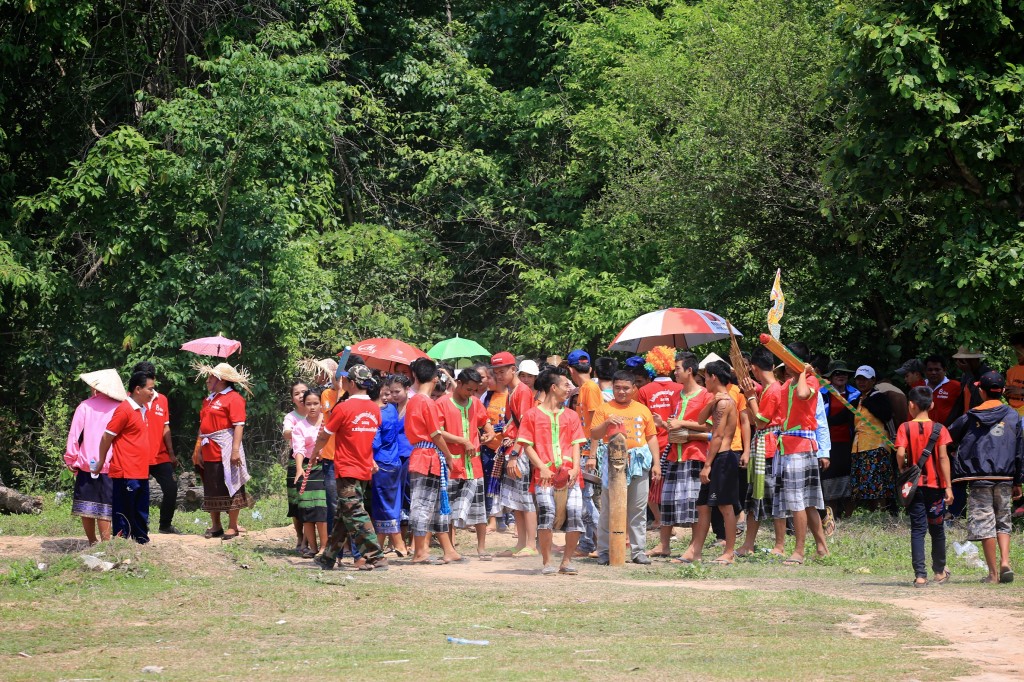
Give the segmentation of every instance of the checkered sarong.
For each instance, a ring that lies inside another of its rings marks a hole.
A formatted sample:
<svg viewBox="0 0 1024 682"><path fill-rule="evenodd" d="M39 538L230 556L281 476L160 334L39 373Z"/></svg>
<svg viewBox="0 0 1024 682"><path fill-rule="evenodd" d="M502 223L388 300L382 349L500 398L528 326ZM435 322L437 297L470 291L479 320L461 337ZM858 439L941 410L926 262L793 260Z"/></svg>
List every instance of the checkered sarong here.
<svg viewBox="0 0 1024 682"><path fill-rule="evenodd" d="M701 485L700 474L705 462L693 460L681 462L664 462L662 471L664 482L661 503L661 520L663 525L677 526L696 523L697 519L696 503Z"/></svg>
<svg viewBox="0 0 1024 682"><path fill-rule="evenodd" d="M522 474L522 478L513 478L506 473L503 475L499 499L499 504L506 509L513 511L535 511L536 509L532 493L530 491L530 463L525 451L519 454L517 462Z"/></svg>
<svg viewBox="0 0 1024 682"><path fill-rule="evenodd" d="M775 456L774 460L776 475L772 513L773 518L782 518L792 516L793 512L802 511L809 507L824 508L824 502L821 490L819 467L815 452L804 452Z"/></svg>
<svg viewBox="0 0 1024 682"><path fill-rule="evenodd" d="M457 528L464 528L487 523L487 516L485 504L485 483L483 478L475 478L471 479L449 479L448 490L451 507L451 523Z"/></svg>
<svg viewBox="0 0 1024 682"><path fill-rule="evenodd" d="M537 518L538 529L551 530L563 530L554 528L554 522L558 512L555 497L555 491L553 486L542 487L538 486L534 494L536 500ZM565 521L564 528L565 532L583 532L584 528L582 510L583 506L582 493L579 486L574 483L568 486L565 508Z"/></svg>
<svg viewBox="0 0 1024 682"><path fill-rule="evenodd" d="M773 469L766 472L762 480L764 485L762 499L754 499L754 483L749 481L745 501L745 509L748 514L753 516L756 521L760 522L774 518L773 513L774 489L775 491L776 476ZM766 460L771 463L774 460Z"/></svg>
<svg viewBox="0 0 1024 682"><path fill-rule="evenodd" d="M441 514L441 503L442 479L436 475L410 472L410 512L409 525L414 536L422 536L432 533L443 533L449 531L449 514Z"/></svg>

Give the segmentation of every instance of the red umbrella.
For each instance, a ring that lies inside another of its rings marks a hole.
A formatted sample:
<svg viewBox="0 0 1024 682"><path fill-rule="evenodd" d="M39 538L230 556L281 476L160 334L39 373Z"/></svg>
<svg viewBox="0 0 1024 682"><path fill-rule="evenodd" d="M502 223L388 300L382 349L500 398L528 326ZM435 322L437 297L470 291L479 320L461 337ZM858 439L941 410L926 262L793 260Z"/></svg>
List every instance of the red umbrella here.
<svg viewBox="0 0 1024 682"><path fill-rule="evenodd" d="M393 371L395 364L409 365L417 358L428 358L427 354L411 345L396 339L384 338L369 338L354 344L351 349L352 354L362 356L369 367L386 371Z"/></svg>
<svg viewBox="0 0 1024 682"><path fill-rule="evenodd" d="M642 315L624 327L609 346L609 350L627 351L637 353L647 351L657 346L667 346L679 348L688 348L719 340L728 339L730 326L725 319L709 311L683 308L670 308ZM732 327L733 334L743 336L736 328Z"/></svg>
<svg viewBox="0 0 1024 682"><path fill-rule="evenodd" d="M181 350L189 351L201 355L220 357L225 358L237 351L241 350L241 342L227 338L219 334L217 336L200 338L187 342L181 346Z"/></svg>

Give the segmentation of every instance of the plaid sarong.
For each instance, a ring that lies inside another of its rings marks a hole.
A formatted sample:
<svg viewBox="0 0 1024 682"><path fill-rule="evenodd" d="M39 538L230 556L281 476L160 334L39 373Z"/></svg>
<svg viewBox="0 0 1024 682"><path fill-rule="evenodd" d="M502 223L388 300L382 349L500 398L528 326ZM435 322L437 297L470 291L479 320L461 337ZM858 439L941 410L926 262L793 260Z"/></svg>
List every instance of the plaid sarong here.
<svg viewBox="0 0 1024 682"><path fill-rule="evenodd" d="M553 486L537 487L535 493L537 516L537 528L543 530L562 530L562 528L554 528L557 511L556 492ZM568 487L565 504L565 515L564 532L583 532L584 528L582 508L583 508L582 493L579 486L572 482Z"/></svg>
<svg viewBox="0 0 1024 682"><path fill-rule="evenodd" d="M441 513L440 500L442 491L441 478L435 475L410 472L410 511L409 526L414 536L422 536L432 533L446 533L449 529L449 513Z"/></svg>
<svg viewBox="0 0 1024 682"><path fill-rule="evenodd" d="M663 485L661 505L661 520L663 525L679 526L696 523L697 519L696 504L701 485L700 474L705 462L694 460L680 462L665 462L663 470Z"/></svg>
<svg viewBox="0 0 1024 682"><path fill-rule="evenodd" d="M506 455L506 448L499 446L495 453L493 464L487 483L487 494L496 496L500 493L502 477L503 478Z"/></svg>
<svg viewBox="0 0 1024 682"><path fill-rule="evenodd" d="M448 491L452 509L451 514L451 523L457 528L464 528L487 523L487 516L485 504L484 481L481 477L471 479L450 479L448 485Z"/></svg>
<svg viewBox="0 0 1024 682"><path fill-rule="evenodd" d="M414 450L419 448L426 449L431 449L435 451L439 459L441 488L440 493L440 511L442 515L450 515L451 511L450 502L448 494L448 483L447 464L444 456L432 441L421 441L412 445Z"/></svg>
<svg viewBox="0 0 1024 682"><path fill-rule="evenodd" d="M793 512L802 511L811 507L824 509L824 502L821 490L819 467L815 452L806 452L784 455L778 455L774 458L778 474L776 478L772 514L776 518L791 517Z"/></svg>
<svg viewBox="0 0 1024 682"><path fill-rule="evenodd" d="M518 478L513 478L506 473L502 478L499 502L501 506L513 511L536 511L533 495L530 491L530 463L525 451L520 453L517 460L522 476Z"/></svg>

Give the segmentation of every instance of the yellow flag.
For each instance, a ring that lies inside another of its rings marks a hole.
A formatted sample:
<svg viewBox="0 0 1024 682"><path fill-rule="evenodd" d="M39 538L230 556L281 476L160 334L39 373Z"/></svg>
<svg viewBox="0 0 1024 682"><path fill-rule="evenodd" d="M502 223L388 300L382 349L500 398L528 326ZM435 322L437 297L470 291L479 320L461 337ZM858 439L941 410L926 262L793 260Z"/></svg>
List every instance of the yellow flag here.
<svg viewBox="0 0 1024 682"><path fill-rule="evenodd" d="M772 335L775 339L780 339L781 327L780 323L784 313L785 299L781 286L781 269L778 269L775 278L771 291L770 299L774 302L767 315L767 319L769 330Z"/></svg>

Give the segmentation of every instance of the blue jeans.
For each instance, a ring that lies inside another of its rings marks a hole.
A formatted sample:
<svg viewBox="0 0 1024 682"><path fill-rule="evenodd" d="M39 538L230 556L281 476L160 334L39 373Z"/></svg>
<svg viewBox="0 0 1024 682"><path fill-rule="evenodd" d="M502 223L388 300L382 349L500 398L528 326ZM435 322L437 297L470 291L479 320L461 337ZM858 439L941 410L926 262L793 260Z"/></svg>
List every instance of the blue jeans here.
<svg viewBox="0 0 1024 682"><path fill-rule="evenodd" d="M335 514L338 504L337 484L335 476L335 465L333 460L324 460L322 461L327 508L327 532L329 537L333 530Z"/></svg>
<svg viewBox="0 0 1024 682"><path fill-rule="evenodd" d="M124 537L130 537L140 544L145 544L149 542L148 530L149 498L149 479L135 479L113 478L112 483L113 488L112 501L112 531L113 535Z"/></svg>
<svg viewBox="0 0 1024 682"><path fill-rule="evenodd" d="M911 540L912 560L915 576L919 578L927 578L924 541L926 533L931 535L931 556L933 572L940 575L946 570L946 544L944 520L945 510L944 491L936 488L919 487L908 509L911 522Z"/></svg>
<svg viewBox="0 0 1024 682"><path fill-rule="evenodd" d="M597 534L600 517L600 511L594 502L595 484L585 480L582 494L583 500L582 514L584 531L579 538L578 551L589 553L597 550ZM585 466L587 459L587 454L581 457L581 466Z"/></svg>

